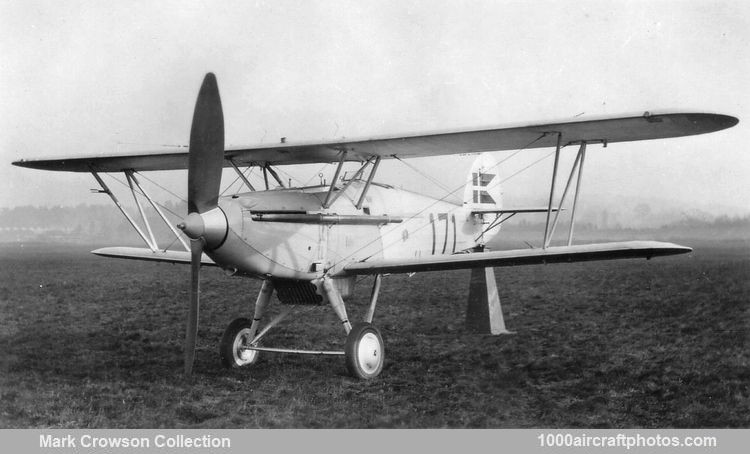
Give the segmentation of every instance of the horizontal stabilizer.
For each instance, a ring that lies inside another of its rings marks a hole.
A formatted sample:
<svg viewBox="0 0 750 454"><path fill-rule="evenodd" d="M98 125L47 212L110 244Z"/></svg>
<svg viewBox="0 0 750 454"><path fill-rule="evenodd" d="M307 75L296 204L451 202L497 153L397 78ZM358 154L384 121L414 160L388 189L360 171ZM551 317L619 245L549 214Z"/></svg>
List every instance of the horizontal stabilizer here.
<svg viewBox="0 0 750 454"><path fill-rule="evenodd" d="M473 209L470 214L506 214L529 213L546 213L549 209L546 207L518 207L514 208L490 209ZM554 212L558 211L558 209L553 207L550 211ZM566 209L562 209L563 212Z"/></svg>
<svg viewBox="0 0 750 454"><path fill-rule="evenodd" d="M90 251L96 255L106 257L127 259L152 261L172 263L191 264L191 253L187 251L161 250L155 252L146 248L124 247L107 247ZM201 260L201 265L213 266L217 266L209 257L203 254Z"/></svg>
<svg viewBox="0 0 750 454"><path fill-rule="evenodd" d="M692 252L691 248L669 243L653 241L629 241L568 246L552 247L544 249L523 249L462 254L430 256L418 258L375 260L352 263L344 267L344 274L353 275L420 272L490 267L512 266L604 260L631 258L646 258L687 253Z"/></svg>

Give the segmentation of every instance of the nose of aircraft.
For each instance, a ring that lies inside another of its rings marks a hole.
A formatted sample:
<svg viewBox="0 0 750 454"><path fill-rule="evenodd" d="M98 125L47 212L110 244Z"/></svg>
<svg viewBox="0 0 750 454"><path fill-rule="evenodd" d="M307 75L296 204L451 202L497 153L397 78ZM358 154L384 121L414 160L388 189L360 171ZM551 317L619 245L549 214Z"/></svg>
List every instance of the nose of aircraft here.
<svg viewBox="0 0 750 454"><path fill-rule="evenodd" d="M203 236L205 229L205 224L201 215L196 212L192 212L179 224L176 226L179 228L190 238L195 240Z"/></svg>
<svg viewBox="0 0 750 454"><path fill-rule="evenodd" d="M203 213L193 212L188 215L177 227L181 229L188 237L194 240L201 238L205 240L207 249L215 249L221 246L224 242L228 233L228 223L225 215L221 208L217 207Z"/></svg>

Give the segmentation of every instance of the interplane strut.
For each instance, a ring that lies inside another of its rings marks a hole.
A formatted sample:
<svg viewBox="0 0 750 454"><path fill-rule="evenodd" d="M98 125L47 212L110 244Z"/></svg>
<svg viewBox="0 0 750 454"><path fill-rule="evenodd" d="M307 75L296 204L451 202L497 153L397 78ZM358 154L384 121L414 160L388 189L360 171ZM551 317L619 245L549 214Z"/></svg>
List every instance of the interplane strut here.
<svg viewBox="0 0 750 454"><path fill-rule="evenodd" d="M550 194L547 209L547 215L543 243L543 250L549 247L558 223L560 212L569 192L573 178L577 174L576 186L571 214L570 224L567 245L571 247L572 243L576 209L579 197L582 178L582 174L586 151L587 141L583 141L579 142L579 149L571 169L564 189L556 209L553 206L555 187L559 165L559 160L561 148L561 135L558 135L553 171L550 188ZM555 215L550 224L551 215L554 210Z"/></svg>
<svg viewBox="0 0 750 454"><path fill-rule="evenodd" d="M102 189L95 191L107 194L152 252L157 252L159 248L150 223L137 196L138 193L142 194L181 244L185 250L189 252L190 248L186 241L178 232L173 225L167 218L156 202L140 184L133 171L128 169L124 171L128 184L130 190L137 206L143 222L149 235L147 236L141 228L125 209L115 195L98 174L98 172L91 170L92 174Z"/></svg>

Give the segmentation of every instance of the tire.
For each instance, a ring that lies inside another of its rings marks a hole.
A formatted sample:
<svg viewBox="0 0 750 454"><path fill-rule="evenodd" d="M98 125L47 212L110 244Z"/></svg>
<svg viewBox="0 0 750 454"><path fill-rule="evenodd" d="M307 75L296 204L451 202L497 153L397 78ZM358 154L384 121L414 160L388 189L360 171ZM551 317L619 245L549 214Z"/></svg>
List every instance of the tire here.
<svg viewBox="0 0 750 454"><path fill-rule="evenodd" d="M258 360L260 355L260 351L250 350L240 350L240 348L245 342L249 341L250 331L253 322L246 318L239 318L234 320L229 324L224 333L220 345L220 357L222 366L229 369L249 366L255 364Z"/></svg>
<svg viewBox="0 0 750 454"><path fill-rule="evenodd" d="M347 337L345 348L345 356L346 366L349 372L353 377L365 380L373 379L379 375L383 369L385 357L385 348L383 340L379 330L369 323L364 322L360 322L355 324Z"/></svg>

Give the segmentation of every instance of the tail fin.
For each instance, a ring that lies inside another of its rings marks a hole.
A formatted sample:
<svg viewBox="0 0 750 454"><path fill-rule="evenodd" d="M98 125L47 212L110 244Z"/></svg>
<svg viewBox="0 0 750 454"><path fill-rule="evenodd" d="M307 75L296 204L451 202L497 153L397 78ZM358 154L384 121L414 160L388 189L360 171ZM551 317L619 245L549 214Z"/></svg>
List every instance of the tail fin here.
<svg viewBox="0 0 750 454"><path fill-rule="evenodd" d="M488 153L481 153L474 162L467 177L463 200L464 207L471 210L492 209L501 209L502 205L502 191L500 183L499 170L499 165L492 155Z"/></svg>

